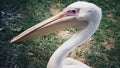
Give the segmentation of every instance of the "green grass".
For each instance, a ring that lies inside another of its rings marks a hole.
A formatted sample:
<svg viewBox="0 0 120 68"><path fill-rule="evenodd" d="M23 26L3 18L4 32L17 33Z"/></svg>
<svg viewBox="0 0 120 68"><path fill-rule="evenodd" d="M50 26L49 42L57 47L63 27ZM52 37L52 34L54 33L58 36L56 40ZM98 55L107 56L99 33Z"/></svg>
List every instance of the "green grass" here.
<svg viewBox="0 0 120 68"><path fill-rule="evenodd" d="M49 59L52 54L58 47L60 45L64 42L67 39L59 38L56 33L52 33L43 37L27 41L20 42L11 44L9 42L12 38L13 37L17 35L26 29L42 21L43 20L48 18L52 16L50 9L51 5L56 4L57 4L60 10L61 10L68 5L78 0L68 0L70 1L62 0L54 0L50 1L46 0L12 0L10 1L6 1L8 2L13 5L13 6L20 14L20 16L16 16L14 21L16 25L11 28L10 28L7 26L2 26L4 27L4 31L2 35L1 33L0 44L0 49L1 47L0 54L0 67L5 68L46 68L47 63ZM116 0L107 0L103 1L97 0L85 0L83 1L88 1L96 4L102 8L103 13L103 17L99 28L92 37L92 39L89 43L89 49L84 51L83 51L79 49L77 50L76 48L76 55L77 53L80 58L83 54L84 55L85 61L83 61L94 68L120 68L120 45L119 47L120 43L120 22L119 24L120 18L120 6L119 4L120 2ZM74 29L68 30L70 29L66 29L71 32L75 32Z"/></svg>

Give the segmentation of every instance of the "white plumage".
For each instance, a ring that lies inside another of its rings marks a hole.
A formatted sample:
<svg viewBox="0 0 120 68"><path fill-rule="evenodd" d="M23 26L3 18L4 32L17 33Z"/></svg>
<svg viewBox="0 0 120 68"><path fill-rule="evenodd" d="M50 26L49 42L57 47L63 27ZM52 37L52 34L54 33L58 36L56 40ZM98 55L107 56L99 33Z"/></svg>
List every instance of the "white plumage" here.
<svg viewBox="0 0 120 68"><path fill-rule="evenodd" d="M102 13L101 8L100 8L97 6L95 4L81 1L76 2L71 4L67 7L60 13L40 23L28 29L22 33L11 40L11 42L13 42L25 40L31 39L39 36L43 36L44 35L58 30L65 29L67 27L82 27L82 31L80 31L72 36L72 37L60 46L53 54L50 59L48 63L47 68L89 68L91 67L81 62L71 58L66 58L67 56L73 49L82 44L92 36L98 27L100 23L102 15Z"/></svg>

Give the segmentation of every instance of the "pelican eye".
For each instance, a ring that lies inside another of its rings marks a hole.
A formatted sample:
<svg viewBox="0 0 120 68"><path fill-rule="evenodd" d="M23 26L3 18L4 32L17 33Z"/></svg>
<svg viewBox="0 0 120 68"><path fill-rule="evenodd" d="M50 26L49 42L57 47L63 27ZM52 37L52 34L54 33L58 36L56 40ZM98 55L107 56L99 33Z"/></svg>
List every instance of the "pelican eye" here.
<svg viewBox="0 0 120 68"><path fill-rule="evenodd" d="M76 12L76 10L70 10L72 11L70 12L75 14Z"/></svg>
<svg viewBox="0 0 120 68"><path fill-rule="evenodd" d="M76 8L72 8L72 9L69 8L68 12L67 10L67 15L72 16L77 15L78 14L80 9Z"/></svg>

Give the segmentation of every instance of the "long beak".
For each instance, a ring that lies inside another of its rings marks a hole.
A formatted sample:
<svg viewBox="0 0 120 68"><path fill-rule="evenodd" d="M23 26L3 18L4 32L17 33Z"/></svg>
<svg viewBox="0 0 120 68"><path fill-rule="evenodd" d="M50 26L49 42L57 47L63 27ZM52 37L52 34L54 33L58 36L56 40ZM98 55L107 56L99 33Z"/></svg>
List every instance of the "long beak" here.
<svg viewBox="0 0 120 68"><path fill-rule="evenodd" d="M58 14L40 23L39 23L36 25L26 30L14 38L10 41L11 43L14 42L26 40L32 39L37 37L45 35L55 31L62 30L68 27L72 27L81 25L80 21L74 16L67 16L65 12L62 12Z"/></svg>

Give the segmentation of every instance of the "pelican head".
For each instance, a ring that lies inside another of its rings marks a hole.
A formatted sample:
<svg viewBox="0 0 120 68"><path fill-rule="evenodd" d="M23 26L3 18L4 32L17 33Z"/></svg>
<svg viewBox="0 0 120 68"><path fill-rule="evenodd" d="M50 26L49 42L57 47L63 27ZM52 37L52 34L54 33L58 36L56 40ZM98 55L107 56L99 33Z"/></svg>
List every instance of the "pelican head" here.
<svg viewBox="0 0 120 68"><path fill-rule="evenodd" d="M42 21L44 22L39 23L36 25L26 30L11 40L10 42L14 42L18 41L27 40L41 36L42 36L55 31L62 30L68 27L78 27L85 26L82 28L85 28L89 23L89 21L91 21L95 19L96 21L96 18L100 20L101 16L101 9L94 4L92 3L78 1L78 2L73 3L66 7L63 11L52 17L47 19L47 20Z"/></svg>

